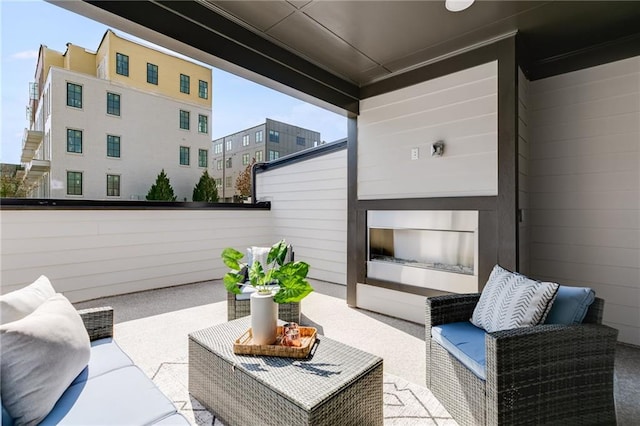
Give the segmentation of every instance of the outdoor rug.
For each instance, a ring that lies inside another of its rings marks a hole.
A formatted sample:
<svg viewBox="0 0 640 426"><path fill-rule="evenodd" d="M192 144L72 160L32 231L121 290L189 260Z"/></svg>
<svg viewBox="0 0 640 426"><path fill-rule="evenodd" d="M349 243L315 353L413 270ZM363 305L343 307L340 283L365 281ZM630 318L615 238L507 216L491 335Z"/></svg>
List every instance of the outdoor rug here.
<svg viewBox="0 0 640 426"><path fill-rule="evenodd" d="M427 388L413 384L401 378L384 373L384 425L388 426L437 425L458 425ZM180 359L172 362L163 362L152 375L152 379L156 384L173 402L181 413L194 425L206 425L223 426L223 424L219 421L188 393L188 364L186 359Z"/></svg>

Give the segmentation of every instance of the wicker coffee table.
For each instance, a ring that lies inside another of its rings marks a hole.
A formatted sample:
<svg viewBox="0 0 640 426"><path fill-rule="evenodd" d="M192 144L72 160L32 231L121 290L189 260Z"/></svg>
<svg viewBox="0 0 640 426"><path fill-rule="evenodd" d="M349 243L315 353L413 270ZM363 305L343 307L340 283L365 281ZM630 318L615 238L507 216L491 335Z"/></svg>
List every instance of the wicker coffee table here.
<svg viewBox="0 0 640 426"><path fill-rule="evenodd" d="M379 357L322 336L318 336L317 343L308 359L298 359L242 355L233 354L233 342L251 326L249 316L191 333L189 337L189 393L226 425L383 425L383 360Z"/></svg>

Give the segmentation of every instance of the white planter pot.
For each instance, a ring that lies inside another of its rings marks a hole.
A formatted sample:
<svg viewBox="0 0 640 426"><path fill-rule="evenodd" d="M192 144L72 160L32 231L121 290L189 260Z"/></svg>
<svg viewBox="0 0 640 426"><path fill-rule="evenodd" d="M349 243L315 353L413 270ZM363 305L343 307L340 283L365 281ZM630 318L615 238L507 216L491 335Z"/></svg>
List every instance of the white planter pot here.
<svg viewBox="0 0 640 426"><path fill-rule="evenodd" d="M256 344L264 345L273 344L276 340L277 334L278 304L273 301L273 297L272 293L262 294L258 292L251 293L250 301L251 323L253 342Z"/></svg>

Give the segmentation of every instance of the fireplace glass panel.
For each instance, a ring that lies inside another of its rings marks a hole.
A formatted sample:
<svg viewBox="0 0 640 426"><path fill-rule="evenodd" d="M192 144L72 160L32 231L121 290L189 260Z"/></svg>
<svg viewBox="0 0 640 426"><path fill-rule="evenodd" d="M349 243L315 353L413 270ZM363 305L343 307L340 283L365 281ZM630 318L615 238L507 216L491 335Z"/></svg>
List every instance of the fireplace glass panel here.
<svg viewBox="0 0 640 426"><path fill-rule="evenodd" d="M369 228L369 261L386 262L421 268L437 270L468 275L474 275L474 245L475 237L474 232L464 231L410 229Z"/></svg>

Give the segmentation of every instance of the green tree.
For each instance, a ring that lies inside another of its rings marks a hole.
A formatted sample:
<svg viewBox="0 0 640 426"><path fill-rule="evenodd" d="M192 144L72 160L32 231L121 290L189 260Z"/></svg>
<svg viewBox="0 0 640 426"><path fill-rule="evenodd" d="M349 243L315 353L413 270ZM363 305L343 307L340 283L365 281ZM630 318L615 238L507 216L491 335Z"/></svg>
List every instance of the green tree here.
<svg viewBox="0 0 640 426"><path fill-rule="evenodd" d="M194 188L192 198L193 201L201 201L213 203L218 202L219 198L216 184L214 178L209 175L207 170L204 170L203 174Z"/></svg>
<svg viewBox="0 0 640 426"><path fill-rule="evenodd" d="M238 193L239 198L244 200L251 196L251 191L252 175L251 171L253 166L256 162L255 158L253 158L250 164L248 164L244 171L241 172L238 176L235 183L235 187Z"/></svg>
<svg viewBox="0 0 640 426"><path fill-rule="evenodd" d="M175 201L176 197L170 183L170 181L165 172L163 168L156 180L156 183L152 185L146 197L146 200L153 201Z"/></svg>
<svg viewBox="0 0 640 426"><path fill-rule="evenodd" d="M11 176L3 175L0 179L0 198L22 198L26 197L27 191L27 187L23 180L15 176Z"/></svg>

